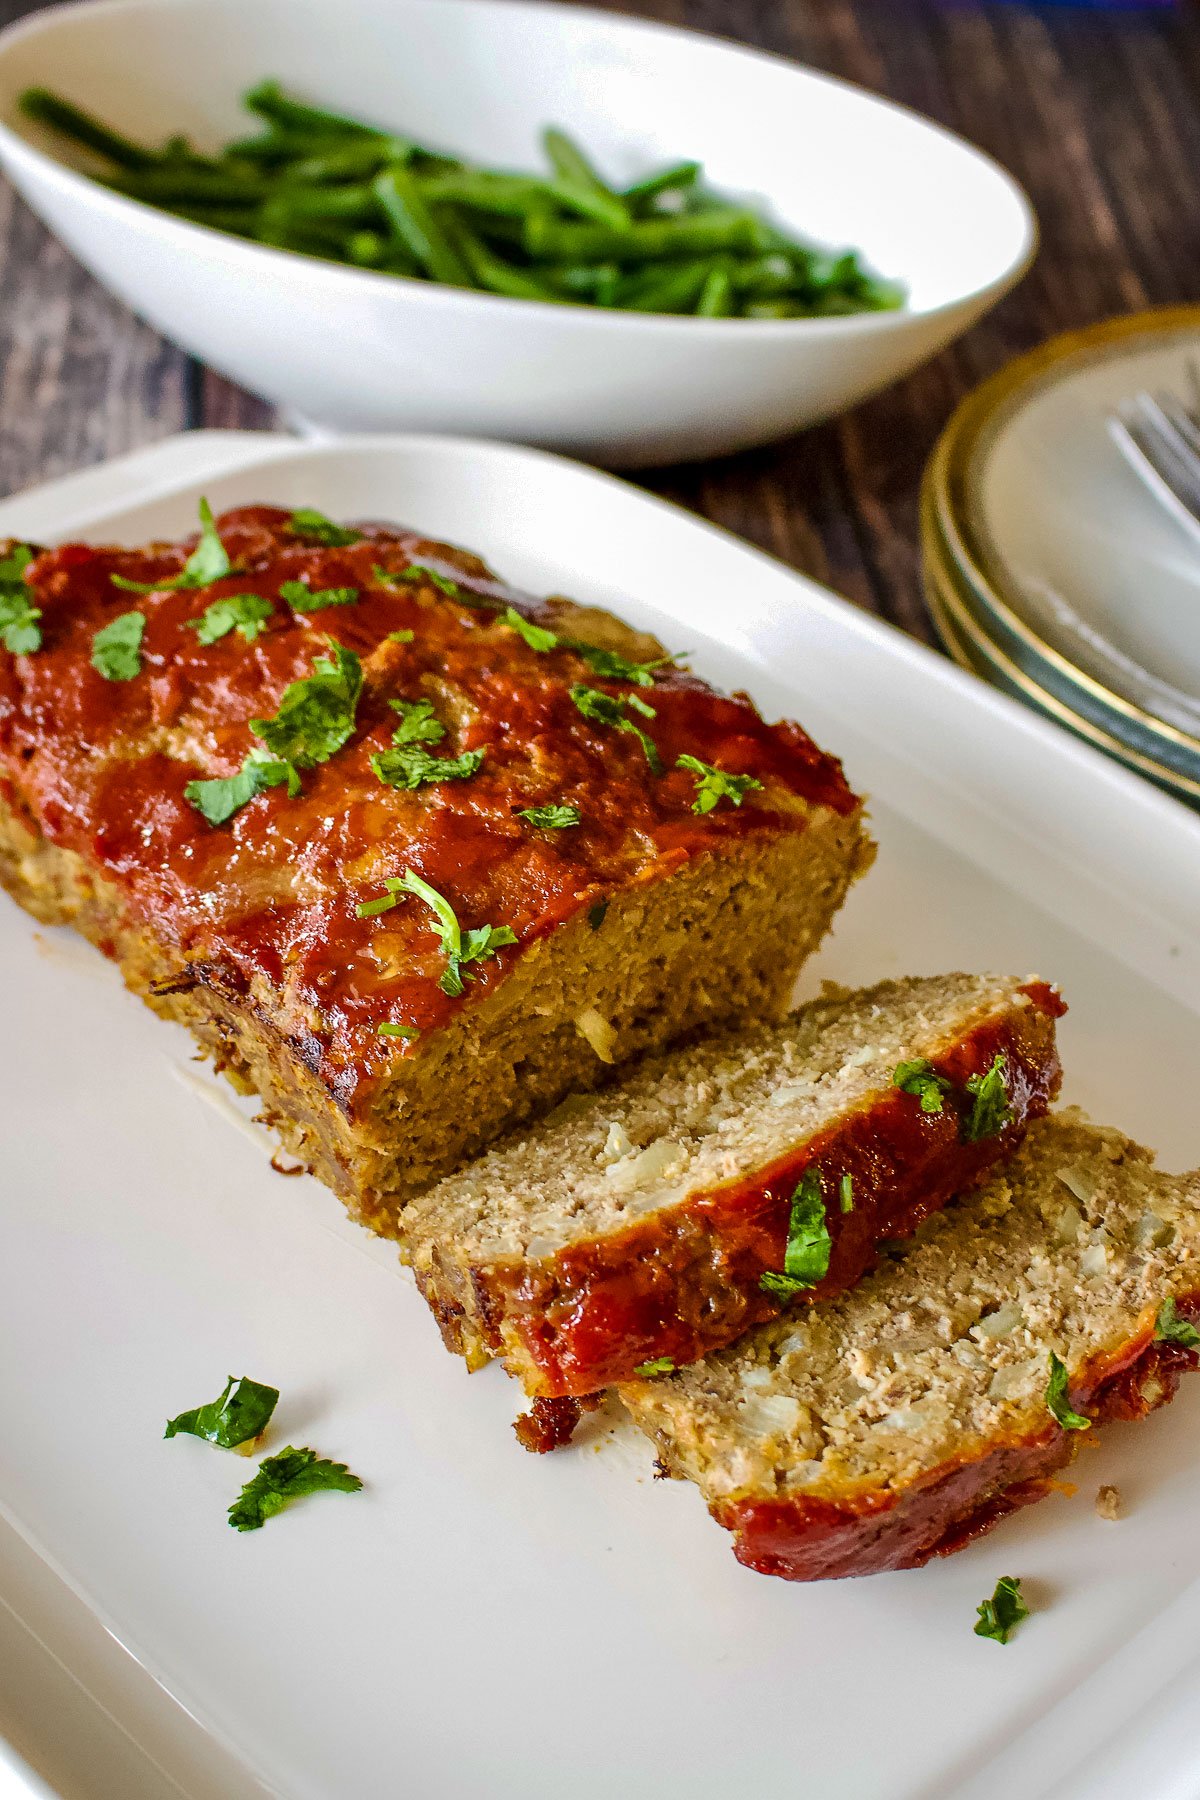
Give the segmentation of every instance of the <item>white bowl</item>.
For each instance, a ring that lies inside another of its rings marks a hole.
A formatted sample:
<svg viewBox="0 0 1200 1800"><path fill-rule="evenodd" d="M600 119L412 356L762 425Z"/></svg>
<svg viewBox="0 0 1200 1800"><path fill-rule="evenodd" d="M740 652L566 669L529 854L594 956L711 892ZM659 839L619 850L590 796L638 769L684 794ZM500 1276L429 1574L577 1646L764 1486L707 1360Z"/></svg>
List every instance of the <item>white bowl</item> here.
<svg viewBox="0 0 1200 1800"><path fill-rule="evenodd" d="M690 33L569 7L515 0L86 0L38 15L0 33L0 164L35 210L101 280L155 326L235 381L331 430L428 429L506 437L571 450L611 463L645 464L736 450L818 421L902 376L965 330L1017 280L1031 257L1036 231L1028 200L1005 172L974 149L909 112L784 61ZM498 298L324 263L197 227L110 192L77 172L88 163L19 115L16 99L27 85L47 86L151 141L183 130L208 148L250 128L238 95L266 74L320 101L493 164L535 167L539 129L552 122L570 129L619 183L684 156L700 159L714 187L765 204L787 228L823 244L856 246L879 272L907 283L911 304L899 313L794 321L715 320L624 314Z"/></svg>

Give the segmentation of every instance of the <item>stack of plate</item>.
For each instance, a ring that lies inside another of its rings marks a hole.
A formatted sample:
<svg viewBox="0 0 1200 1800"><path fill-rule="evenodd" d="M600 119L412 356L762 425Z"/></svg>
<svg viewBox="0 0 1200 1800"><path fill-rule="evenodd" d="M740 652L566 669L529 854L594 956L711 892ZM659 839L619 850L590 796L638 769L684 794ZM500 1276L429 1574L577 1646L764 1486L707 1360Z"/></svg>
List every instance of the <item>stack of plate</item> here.
<svg viewBox="0 0 1200 1800"><path fill-rule="evenodd" d="M1143 486L1108 433L1109 415L1142 390L1188 394L1200 359L1200 307L1126 317L1061 337L1011 365L968 398L950 422L931 459L922 494L922 539L928 601L945 646L958 661L1191 802L1200 804L1200 541Z"/></svg>

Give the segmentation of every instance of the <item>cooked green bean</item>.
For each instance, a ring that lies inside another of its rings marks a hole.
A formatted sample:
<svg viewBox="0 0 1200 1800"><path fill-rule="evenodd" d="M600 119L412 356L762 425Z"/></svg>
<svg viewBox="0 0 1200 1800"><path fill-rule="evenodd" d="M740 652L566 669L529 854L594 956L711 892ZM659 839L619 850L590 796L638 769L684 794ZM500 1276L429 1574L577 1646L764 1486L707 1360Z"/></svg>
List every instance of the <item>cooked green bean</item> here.
<svg viewBox="0 0 1200 1800"><path fill-rule="evenodd" d="M400 164L380 172L372 185L373 192L396 236L432 279L452 285L468 287L473 285L469 269L436 220L433 210L427 205L415 178Z"/></svg>
<svg viewBox="0 0 1200 1800"><path fill-rule="evenodd" d="M524 300L724 319L829 317L904 305L904 290L869 271L856 253L820 249L797 241L762 214L704 186L701 164L686 160L656 170L620 189L610 185L575 139L555 126L542 133L546 172L507 171L483 166L422 145L401 134L310 104L265 79L243 97L263 128L208 155L176 135L159 149L134 141L69 101L42 88L30 88L19 102L26 114L108 160L107 186L186 220L270 246L378 273L433 281Z"/></svg>

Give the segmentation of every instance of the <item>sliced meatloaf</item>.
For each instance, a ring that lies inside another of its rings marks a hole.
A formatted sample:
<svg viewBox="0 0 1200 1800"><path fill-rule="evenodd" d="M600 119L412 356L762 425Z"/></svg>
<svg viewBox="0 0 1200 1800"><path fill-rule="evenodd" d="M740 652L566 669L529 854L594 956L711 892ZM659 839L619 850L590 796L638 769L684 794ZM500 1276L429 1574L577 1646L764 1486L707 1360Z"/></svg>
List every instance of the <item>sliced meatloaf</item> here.
<svg viewBox="0 0 1200 1800"><path fill-rule="evenodd" d="M315 511L244 507L206 524L200 539L133 549L72 544L36 555L12 545L0 571L0 880L40 920L74 924L120 963L131 986L188 1026L234 1081L260 1093L282 1140L374 1225L391 1231L403 1199L517 1122L606 1077L615 1065L704 1024L779 1015L801 966L872 854L860 804L833 760L795 724L766 725L745 695L724 696L674 664L653 638L562 600L536 604L497 583L477 558L397 529L337 526Z"/></svg>
<svg viewBox="0 0 1200 1800"><path fill-rule="evenodd" d="M1140 1417L1172 1397L1181 1372L1196 1365L1200 1311L1200 1171L1175 1178L1156 1171L1151 1154L1122 1136L1068 1111L1033 1124L1021 1152L971 1199L936 1216L849 1295L757 1330L738 1344L672 1376L626 1385L621 1396L670 1473L696 1481L716 1519L733 1533L738 1560L763 1573L808 1581L914 1566L963 1546L1009 1512L1044 1496L1090 1426L1105 1420Z"/></svg>
<svg viewBox="0 0 1200 1800"><path fill-rule="evenodd" d="M566 1102L547 1122L514 1136L410 1205L404 1220L415 1273L449 1344L474 1364L498 1354L537 1398L587 1394L662 1359L686 1364L799 1301L821 1300L852 1285L873 1262L880 1241L903 1236L1010 1153L1031 1118L1043 1113L1061 1081L1054 1022L1065 1007L1052 988L1036 980L952 975L895 983L819 1000L781 1024L723 1035L644 1064L618 1086Z"/></svg>

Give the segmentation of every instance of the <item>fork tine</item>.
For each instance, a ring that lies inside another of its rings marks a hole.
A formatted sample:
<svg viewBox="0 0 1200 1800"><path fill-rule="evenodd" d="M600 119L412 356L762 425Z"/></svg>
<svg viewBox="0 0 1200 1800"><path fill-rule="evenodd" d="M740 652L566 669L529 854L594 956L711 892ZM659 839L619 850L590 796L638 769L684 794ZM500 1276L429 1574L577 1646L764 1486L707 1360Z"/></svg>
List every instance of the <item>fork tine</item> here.
<svg viewBox="0 0 1200 1800"><path fill-rule="evenodd" d="M1186 468L1165 436L1158 431L1139 404L1127 401L1109 419L1110 432L1126 460L1160 502L1170 508L1193 532L1200 531L1200 482L1193 483Z"/></svg>
<svg viewBox="0 0 1200 1800"><path fill-rule="evenodd" d="M1197 459L1197 473L1200 478L1200 424L1192 413L1174 396L1161 392L1156 398L1159 408L1172 425L1189 453Z"/></svg>
<svg viewBox="0 0 1200 1800"><path fill-rule="evenodd" d="M1157 400L1146 392L1136 396L1136 427L1145 441L1143 449L1163 479L1167 479L1166 468L1170 468L1171 484L1176 491L1182 488L1192 509L1200 507L1200 457L1193 450L1186 437Z"/></svg>

